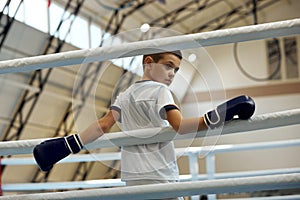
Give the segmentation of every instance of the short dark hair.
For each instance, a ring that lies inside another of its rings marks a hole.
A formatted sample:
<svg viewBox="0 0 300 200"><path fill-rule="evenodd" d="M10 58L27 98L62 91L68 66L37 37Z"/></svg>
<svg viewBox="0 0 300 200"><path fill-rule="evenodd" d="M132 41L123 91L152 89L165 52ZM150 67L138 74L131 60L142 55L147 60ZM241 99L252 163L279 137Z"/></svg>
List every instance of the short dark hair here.
<svg viewBox="0 0 300 200"><path fill-rule="evenodd" d="M182 58L182 54L180 50L176 50L174 51L170 51L158 53L150 54L147 55L143 55L143 64L145 59L148 56L152 57L155 62L159 62L157 61L163 57L163 54L172 54L176 56L181 60Z"/></svg>

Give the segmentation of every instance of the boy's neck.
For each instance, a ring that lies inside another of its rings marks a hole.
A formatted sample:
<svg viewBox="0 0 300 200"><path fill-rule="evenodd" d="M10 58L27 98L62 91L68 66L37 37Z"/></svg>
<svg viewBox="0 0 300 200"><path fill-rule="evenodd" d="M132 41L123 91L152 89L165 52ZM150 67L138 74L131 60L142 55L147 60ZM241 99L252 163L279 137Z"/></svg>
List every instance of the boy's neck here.
<svg viewBox="0 0 300 200"><path fill-rule="evenodd" d="M141 79L141 81L151 80L153 80L144 74Z"/></svg>

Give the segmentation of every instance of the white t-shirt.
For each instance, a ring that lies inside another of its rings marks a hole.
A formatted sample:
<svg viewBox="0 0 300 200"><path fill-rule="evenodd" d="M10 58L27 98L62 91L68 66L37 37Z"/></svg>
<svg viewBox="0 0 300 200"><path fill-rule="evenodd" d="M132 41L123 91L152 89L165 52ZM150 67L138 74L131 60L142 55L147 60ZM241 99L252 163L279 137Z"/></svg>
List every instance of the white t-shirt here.
<svg viewBox="0 0 300 200"><path fill-rule="evenodd" d="M133 130L160 127L166 127L170 125L167 120L162 119L161 114L164 110L164 106L173 105L177 107L174 101L171 91L166 85L152 81L140 81L132 85L124 92L119 95L111 107L111 109L115 109L121 113L120 126L123 132ZM174 148L173 141L169 142L161 142L152 144L148 144L129 146L123 146L121 149L121 178L123 181L132 180L178 180L179 175Z"/></svg>

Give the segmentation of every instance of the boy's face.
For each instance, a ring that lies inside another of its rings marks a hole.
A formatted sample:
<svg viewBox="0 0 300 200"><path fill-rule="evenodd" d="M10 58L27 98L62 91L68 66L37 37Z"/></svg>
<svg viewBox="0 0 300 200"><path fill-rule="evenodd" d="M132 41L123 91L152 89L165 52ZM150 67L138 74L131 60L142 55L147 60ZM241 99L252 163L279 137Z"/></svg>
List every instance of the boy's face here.
<svg viewBox="0 0 300 200"><path fill-rule="evenodd" d="M157 61L155 64L154 60L151 64L150 62L149 78L154 81L159 82L164 84L169 85L171 84L176 73L179 69L179 66L181 61L177 56L173 54L172 54L167 53L163 54L162 58Z"/></svg>

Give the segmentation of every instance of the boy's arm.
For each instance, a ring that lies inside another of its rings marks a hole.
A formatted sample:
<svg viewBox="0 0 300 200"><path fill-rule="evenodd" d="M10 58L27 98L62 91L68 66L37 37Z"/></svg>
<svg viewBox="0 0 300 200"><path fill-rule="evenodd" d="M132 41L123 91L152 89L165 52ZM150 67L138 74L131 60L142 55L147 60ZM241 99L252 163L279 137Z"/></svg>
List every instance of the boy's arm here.
<svg viewBox="0 0 300 200"><path fill-rule="evenodd" d="M252 98L248 96L242 95L229 100L220 105L215 109L206 113L203 117L183 119L181 114L179 110L175 109L170 110L166 112L166 117L169 122L174 129L176 131L180 134L184 134L186 133L198 131L208 128L213 129L222 126L226 122L232 120L236 115L239 119L243 119L245 120L250 118L254 114L255 108L255 103Z"/></svg>
<svg viewBox="0 0 300 200"><path fill-rule="evenodd" d="M79 134L74 134L69 136L47 140L38 145L34 147L33 154L35 159L39 167L43 171L48 171L52 169L53 165L70 154L74 154L79 152L83 147L85 145L93 141L105 133L109 131L119 117L119 115L117 111L110 110L106 115L97 121L91 124L89 127Z"/></svg>
<svg viewBox="0 0 300 200"><path fill-rule="evenodd" d="M85 145L89 143L92 142L105 133L108 133L110 129L115 123L119 118L120 116L118 112L114 110L110 110L105 116L101 118L97 121L93 123L86 129L83 132L79 133L81 140L84 146Z"/></svg>
<svg viewBox="0 0 300 200"><path fill-rule="evenodd" d="M203 130L207 128L206 123L205 125L204 119L203 117L191 118L186 118L186 119L182 117L181 113L178 109L174 109L166 112L166 116L168 121L175 131L180 134L192 133L193 132Z"/></svg>

